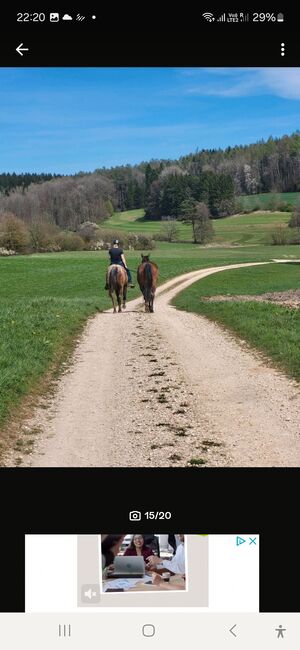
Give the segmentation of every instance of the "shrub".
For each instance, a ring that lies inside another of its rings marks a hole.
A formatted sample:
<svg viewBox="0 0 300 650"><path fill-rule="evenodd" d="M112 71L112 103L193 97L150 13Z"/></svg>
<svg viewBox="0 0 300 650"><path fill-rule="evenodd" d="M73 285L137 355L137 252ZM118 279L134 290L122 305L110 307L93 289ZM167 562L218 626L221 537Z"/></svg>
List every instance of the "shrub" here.
<svg viewBox="0 0 300 650"><path fill-rule="evenodd" d="M23 221L14 215L13 213L7 212L2 215L0 221L0 246L8 250L12 250L19 253L23 253L25 252L29 242L29 237L27 229Z"/></svg>
<svg viewBox="0 0 300 650"><path fill-rule="evenodd" d="M234 208L234 212L235 214L244 213L245 211L245 206L243 200L240 198L236 199L235 198Z"/></svg>
<svg viewBox="0 0 300 650"><path fill-rule="evenodd" d="M271 241L272 245L283 245L287 243L287 239L288 239L286 226L283 224L278 224L278 225L271 234Z"/></svg>
<svg viewBox="0 0 300 650"><path fill-rule="evenodd" d="M30 248L35 252L52 252L59 251L60 247L57 239L59 235L60 231L58 227L48 222L40 221L33 221L29 226Z"/></svg>
<svg viewBox="0 0 300 650"><path fill-rule="evenodd" d="M165 241L170 242L175 242L178 238L179 230L177 221L173 219L169 219L165 220L161 229L161 233L165 236Z"/></svg>
<svg viewBox="0 0 300 650"><path fill-rule="evenodd" d="M109 199L105 201L105 206L107 213L108 217L111 217L114 211L114 208L112 203L110 199Z"/></svg>
<svg viewBox="0 0 300 650"><path fill-rule="evenodd" d="M0 256L6 256L15 255L16 253L16 251L4 248L5 247L0 247Z"/></svg>
<svg viewBox="0 0 300 650"><path fill-rule="evenodd" d="M121 247L125 249L140 250L147 249L151 250L155 247L155 243L152 237L142 234L130 233L126 233L119 231L113 231L99 228L98 233L98 239L96 243L97 247L96 250L109 249L113 243L114 239L118 239ZM90 250L91 248L95 250L94 246L95 242L91 244Z"/></svg>
<svg viewBox="0 0 300 650"><path fill-rule="evenodd" d="M300 244L300 228L295 228L292 234L288 243L291 244Z"/></svg>
<svg viewBox="0 0 300 650"><path fill-rule="evenodd" d="M150 250L155 248L155 242L152 237L147 235L141 234L138 235L138 240L136 245L135 250L142 250L146 249Z"/></svg>
<svg viewBox="0 0 300 650"><path fill-rule="evenodd" d="M85 248L85 243L82 237L77 233L69 231L63 233L63 231L58 234L56 242L59 247L59 250L65 251L69 251L82 250Z"/></svg>
<svg viewBox="0 0 300 650"><path fill-rule="evenodd" d="M95 223L90 221L86 221L82 223L81 223L77 230L78 233L83 240L87 243L99 239L99 226Z"/></svg>
<svg viewBox="0 0 300 650"><path fill-rule="evenodd" d="M289 224L288 224L290 228L300 228L300 209L298 206L294 211L290 219Z"/></svg>
<svg viewBox="0 0 300 650"><path fill-rule="evenodd" d="M192 223L194 239L195 243L205 244L212 240L214 235L214 231L210 216L209 210L205 203L199 202L196 205L196 209L195 213L194 222Z"/></svg>
<svg viewBox="0 0 300 650"><path fill-rule="evenodd" d="M279 201L277 196L273 194L270 194L270 196L268 200L265 205L265 209L267 210L274 211L278 210L278 208L280 201Z"/></svg>
<svg viewBox="0 0 300 650"><path fill-rule="evenodd" d="M278 211L287 212L293 212L294 208L294 206L286 201L280 201L278 204L277 209Z"/></svg>
<svg viewBox="0 0 300 650"><path fill-rule="evenodd" d="M167 241L166 236L166 234L162 231L161 231L158 233L153 234L153 240L156 241Z"/></svg>

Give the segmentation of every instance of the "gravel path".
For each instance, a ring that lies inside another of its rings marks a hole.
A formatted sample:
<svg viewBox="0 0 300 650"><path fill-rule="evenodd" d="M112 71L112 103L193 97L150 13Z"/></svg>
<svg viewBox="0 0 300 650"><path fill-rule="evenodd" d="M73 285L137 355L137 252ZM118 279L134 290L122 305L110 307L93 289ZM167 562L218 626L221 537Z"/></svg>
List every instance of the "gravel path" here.
<svg viewBox="0 0 300 650"><path fill-rule="evenodd" d="M197 280L216 272L256 264L241 264L195 271L170 280L157 290L154 314L144 313L140 299L129 302L125 313L113 315L110 311L96 315L88 324L76 349L71 363L58 383L54 394L38 407L30 421L23 424L22 433L24 440L35 440L17 462L23 466L274 466L300 466L300 403L299 386L279 371L275 370L258 354L218 326L202 317L177 310L168 303L174 295ZM7 464L16 464L16 454Z"/></svg>

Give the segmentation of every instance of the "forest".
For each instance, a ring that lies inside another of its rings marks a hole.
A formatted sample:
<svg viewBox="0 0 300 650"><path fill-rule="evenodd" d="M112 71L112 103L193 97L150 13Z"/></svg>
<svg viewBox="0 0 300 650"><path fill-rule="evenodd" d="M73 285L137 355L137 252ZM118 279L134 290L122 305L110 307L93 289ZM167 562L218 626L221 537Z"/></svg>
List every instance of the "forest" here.
<svg viewBox="0 0 300 650"><path fill-rule="evenodd" d="M238 196L262 193L293 192L300 191L300 130L291 135L259 141L253 144L231 147L224 149L198 150L176 160L151 160L139 164L97 169L93 172L80 171L77 175L37 174L0 174L0 214L10 212L28 224L39 219L66 230L77 230L81 223L88 221L100 223L111 216L112 212L142 208L146 210L146 219L182 219L182 204L188 200L206 203L211 217L219 218L233 214L239 210Z"/></svg>

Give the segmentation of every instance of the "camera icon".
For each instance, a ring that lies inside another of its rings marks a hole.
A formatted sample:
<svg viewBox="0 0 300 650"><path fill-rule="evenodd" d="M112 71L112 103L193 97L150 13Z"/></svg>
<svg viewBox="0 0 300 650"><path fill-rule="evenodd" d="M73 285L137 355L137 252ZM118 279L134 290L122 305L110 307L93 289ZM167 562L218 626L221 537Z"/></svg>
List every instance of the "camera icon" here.
<svg viewBox="0 0 300 650"><path fill-rule="evenodd" d="M132 521L140 521L142 517L142 515L140 511L130 511L129 514L129 520Z"/></svg>

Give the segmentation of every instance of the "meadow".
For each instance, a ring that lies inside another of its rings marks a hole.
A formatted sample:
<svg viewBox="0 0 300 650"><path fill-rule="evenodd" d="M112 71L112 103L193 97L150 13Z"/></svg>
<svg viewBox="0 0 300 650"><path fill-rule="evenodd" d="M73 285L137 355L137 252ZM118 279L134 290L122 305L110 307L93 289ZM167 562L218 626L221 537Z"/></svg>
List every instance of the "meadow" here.
<svg viewBox="0 0 300 650"><path fill-rule="evenodd" d="M240 214L222 219L214 219L213 224L215 235L213 244L242 245L271 244L271 233L278 224L284 224L286 228L292 213L286 212L257 211L249 214ZM149 235L159 234L163 228L163 222L159 221L149 221L144 219L144 210L134 210L126 212L114 213L111 218L104 222L100 227L114 230L136 233L143 233ZM178 240L185 242L192 242L192 226L179 221L177 225L178 227Z"/></svg>
<svg viewBox="0 0 300 650"><path fill-rule="evenodd" d="M216 274L203 279L176 296L172 302L177 308L203 315L215 322L219 323L259 350L264 352L275 364L296 380L300 380L300 310L272 303L231 301L227 302L217 301L207 302L202 298L214 296L257 295L265 293L299 289L300 283L300 263L272 264L266 266L227 270L221 274Z"/></svg>
<svg viewBox="0 0 300 650"><path fill-rule="evenodd" d="M93 252L82 251L0 258L0 347L1 370L0 375L0 425L4 425L10 415L26 395L37 389L46 374L56 376L60 371L63 361L69 357L77 339L87 320L97 312L111 307L111 301L104 289L105 275L108 260L107 251ZM158 263L160 271L160 283L182 273L207 267L245 262L268 261L275 257L288 258L299 257L299 246L270 246L260 243L265 235L269 224L277 220L277 214L254 214L218 220L219 236L224 238L224 243L216 241L213 245L206 247L185 243L170 244L158 241L155 250L151 251L151 258ZM106 222L108 227L124 228L134 232L148 232L161 226L158 222L147 222L142 219L144 211L131 211L123 214L118 213ZM181 308L199 308L198 294L200 283L196 283L192 301L189 292L180 295ZM141 251L126 251L127 262L134 275L141 256ZM213 309L236 309L234 305L215 306L201 303L201 313L214 318ZM128 299L140 296L138 286L128 291ZM264 270L260 286L263 291L269 290L264 283ZM280 265L280 273L284 275L290 273ZM189 227L181 224L180 228L185 229L187 240ZM243 246L231 245L243 239ZM266 309L272 314L274 307L267 305ZM238 293L245 290L240 287ZM279 213L281 220L284 213ZM263 309L263 304L257 307Z"/></svg>
<svg viewBox="0 0 300 650"><path fill-rule="evenodd" d="M270 204L270 200L278 203L282 202L286 202L292 205L300 205L300 192L290 192L286 193L282 192L283 193L266 193L250 195L243 195L239 197L241 202L245 208L254 208L254 206L260 205L261 209Z"/></svg>

